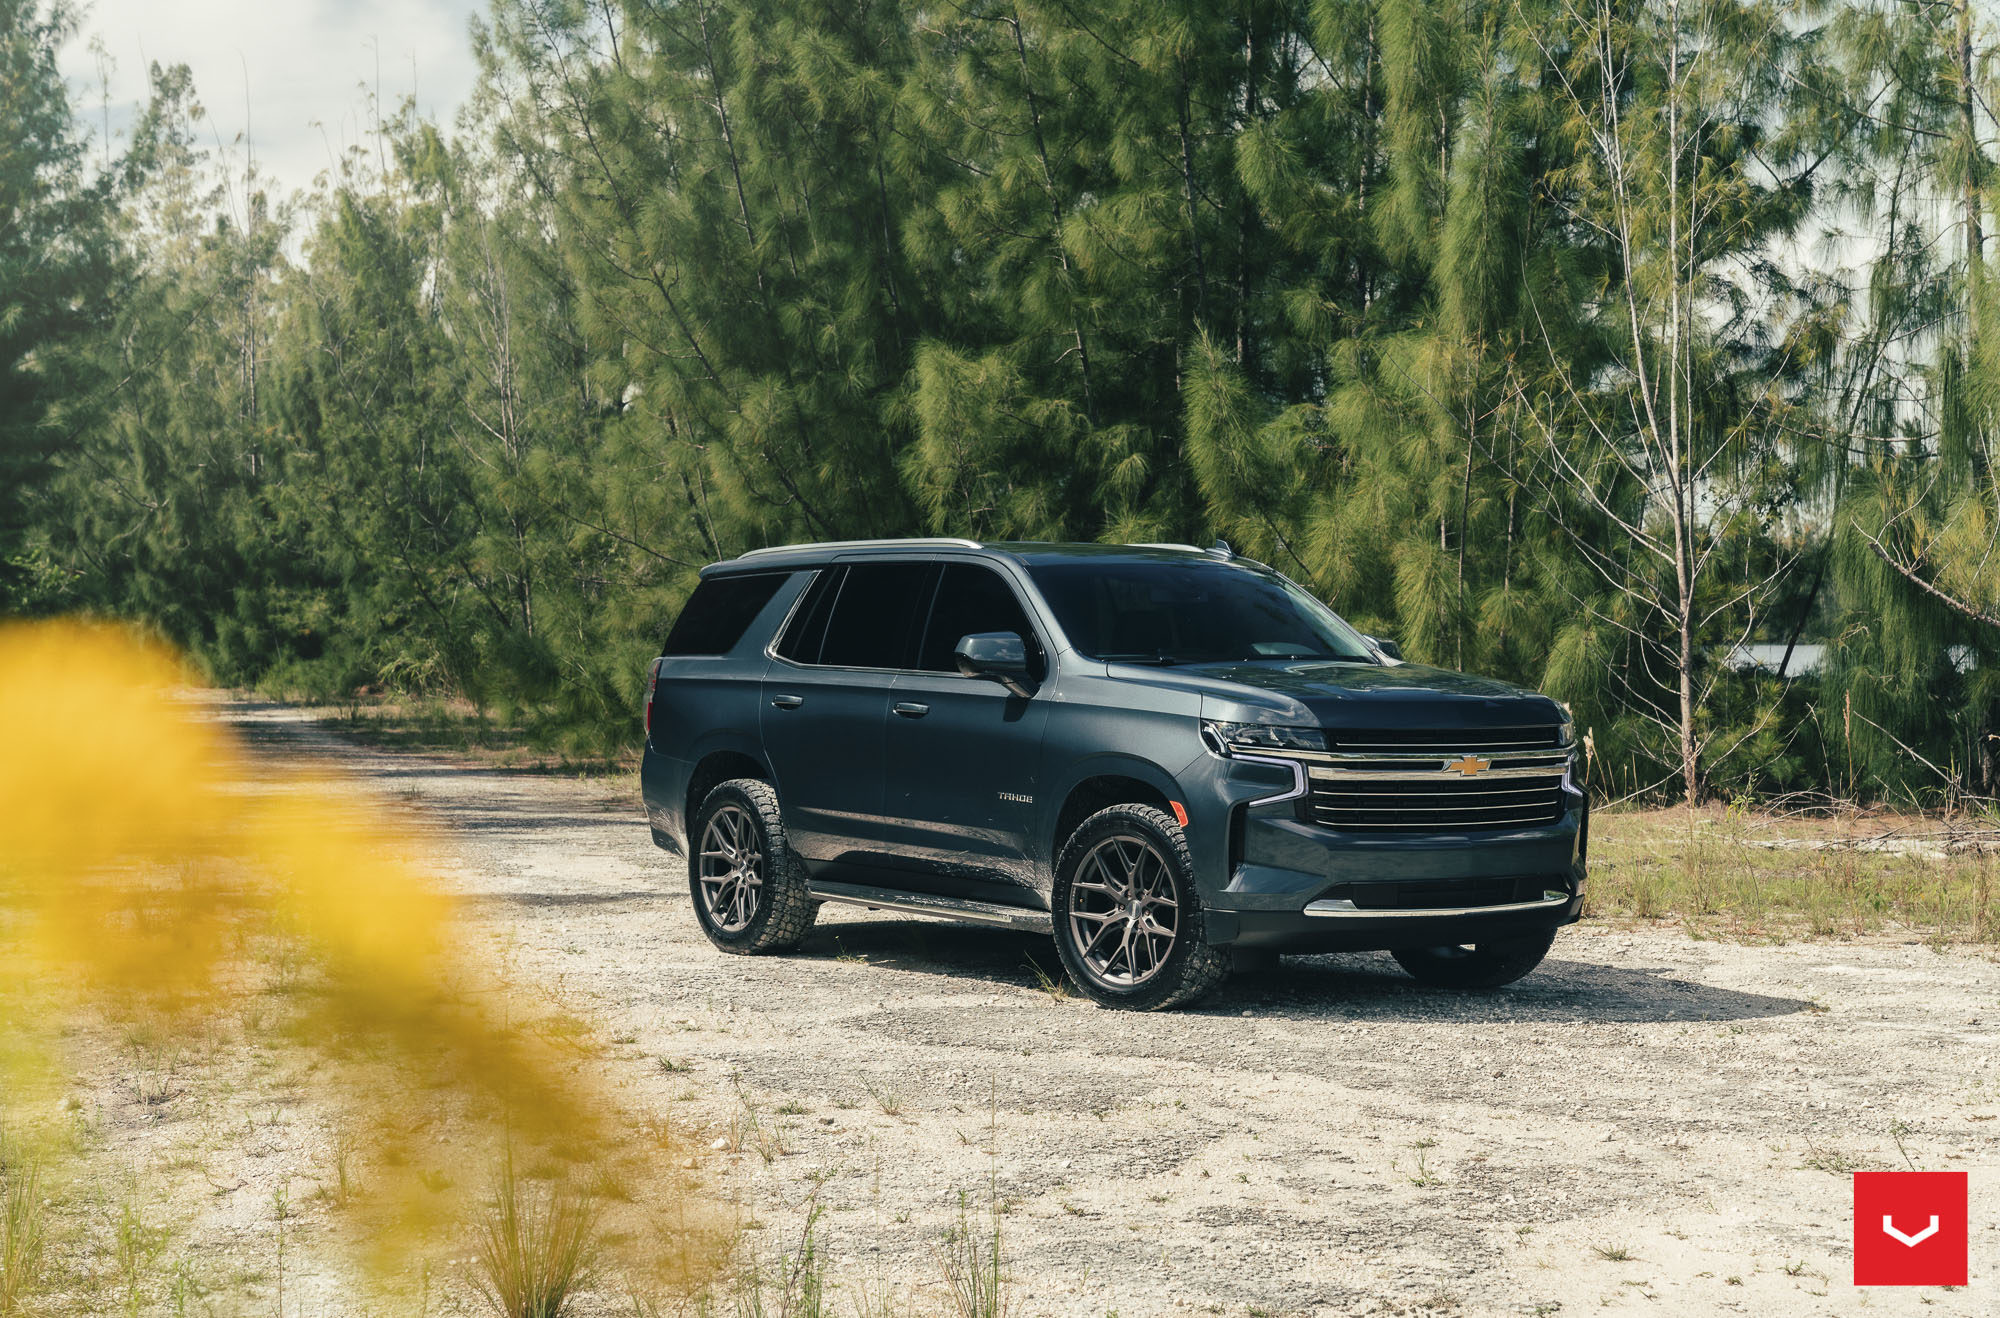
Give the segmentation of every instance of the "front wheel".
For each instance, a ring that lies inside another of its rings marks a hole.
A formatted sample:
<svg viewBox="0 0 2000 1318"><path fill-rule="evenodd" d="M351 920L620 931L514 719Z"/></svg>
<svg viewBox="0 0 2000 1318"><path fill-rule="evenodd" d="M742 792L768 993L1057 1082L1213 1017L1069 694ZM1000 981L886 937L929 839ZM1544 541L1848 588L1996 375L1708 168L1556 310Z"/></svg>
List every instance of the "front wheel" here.
<svg viewBox="0 0 2000 1318"><path fill-rule="evenodd" d="M1064 845L1057 864L1051 904L1056 945L1066 970L1086 995L1103 1005L1156 1011L1190 1004L1215 989L1229 973L1228 955L1207 943L1205 920L1184 835L1173 818L1155 807L1126 803L1109 807L1085 819Z"/></svg>
<svg viewBox="0 0 2000 1318"><path fill-rule="evenodd" d="M697 919L711 942L726 953L747 954L795 949L813 927L818 905L811 899L803 866L790 848L772 786L755 779L735 779L714 786L698 808L689 834L697 841L690 854L690 888Z"/></svg>
<svg viewBox="0 0 2000 1318"><path fill-rule="evenodd" d="M1517 981L1535 969L1547 955L1556 933L1553 929L1525 936L1467 944L1399 949L1391 953L1409 974L1429 986L1464 989L1496 988Z"/></svg>

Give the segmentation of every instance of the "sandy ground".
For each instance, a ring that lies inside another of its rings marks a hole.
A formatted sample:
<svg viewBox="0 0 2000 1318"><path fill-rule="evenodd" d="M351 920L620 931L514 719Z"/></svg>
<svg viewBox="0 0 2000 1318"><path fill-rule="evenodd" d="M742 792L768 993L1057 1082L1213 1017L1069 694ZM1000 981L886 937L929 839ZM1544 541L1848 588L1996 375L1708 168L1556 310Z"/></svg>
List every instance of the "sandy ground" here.
<svg viewBox="0 0 2000 1318"><path fill-rule="evenodd" d="M1106 1011L1043 987L1057 963L1045 939L826 907L805 949L791 957L733 958L711 950L690 913L684 869L652 847L628 781L564 781L349 745L278 707L238 704L227 715L266 753L323 758L432 822L449 881L470 898L522 976L540 977L605 1021L615 1082L637 1102L669 1104L731 1146L711 1156L719 1186L767 1259L793 1246L814 1204L839 1314L888 1293L903 1313L941 1311L941 1241L956 1222L999 1226L1014 1314L1572 1313L1603 1308L1675 1314L2000 1313L2000 965L1987 955L1894 941L1738 946L1589 922L1565 932L1538 974L1494 995L1458 995L1418 988L1384 955L1288 959L1278 971L1238 977L1200 1010L1154 1017ZM1850 1284L1850 1171L1910 1167L1971 1172L1973 1285L1961 1291L1858 1290Z"/></svg>

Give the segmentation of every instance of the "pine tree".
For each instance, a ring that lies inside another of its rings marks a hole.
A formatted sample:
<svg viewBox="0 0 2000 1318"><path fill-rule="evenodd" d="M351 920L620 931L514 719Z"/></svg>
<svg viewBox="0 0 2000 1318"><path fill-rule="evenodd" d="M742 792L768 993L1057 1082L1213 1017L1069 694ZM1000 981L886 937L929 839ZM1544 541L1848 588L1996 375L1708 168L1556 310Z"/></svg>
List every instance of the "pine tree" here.
<svg viewBox="0 0 2000 1318"><path fill-rule="evenodd" d="M107 315L117 274L109 178L86 175L83 139L73 120L56 54L76 30L76 15L63 0L0 0L0 406L0 612L55 603L66 592L56 565L36 543L35 529L62 515L44 488L61 449L94 424L103 384L92 372L91 336Z"/></svg>

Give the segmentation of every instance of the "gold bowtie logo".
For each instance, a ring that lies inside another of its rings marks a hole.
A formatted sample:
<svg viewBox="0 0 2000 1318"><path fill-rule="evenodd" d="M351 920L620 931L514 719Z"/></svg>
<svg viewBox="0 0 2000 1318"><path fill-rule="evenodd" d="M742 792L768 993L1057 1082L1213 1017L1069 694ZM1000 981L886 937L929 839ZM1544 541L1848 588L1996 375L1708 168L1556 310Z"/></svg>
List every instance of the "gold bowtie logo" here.
<svg viewBox="0 0 2000 1318"><path fill-rule="evenodd" d="M1443 769L1448 772L1456 772L1469 777L1480 773L1491 767L1490 762L1467 753L1458 760L1446 764Z"/></svg>

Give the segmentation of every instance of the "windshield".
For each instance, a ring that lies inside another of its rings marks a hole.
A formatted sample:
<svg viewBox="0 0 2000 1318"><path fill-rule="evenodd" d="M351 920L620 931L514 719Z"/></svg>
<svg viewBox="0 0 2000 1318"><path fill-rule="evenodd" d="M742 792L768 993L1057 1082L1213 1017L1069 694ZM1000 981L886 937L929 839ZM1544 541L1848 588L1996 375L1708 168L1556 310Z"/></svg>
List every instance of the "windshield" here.
<svg viewBox="0 0 2000 1318"><path fill-rule="evenodd" d="M1073 646L1083 655L1102 661L1177 664L1305 659L1373 661L1368 645L1357 632L1318 601L1280 577L1210 560L1111 563L1059 562L1031 566L1030 573Z"/></svg>

